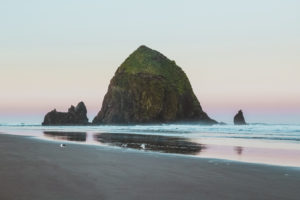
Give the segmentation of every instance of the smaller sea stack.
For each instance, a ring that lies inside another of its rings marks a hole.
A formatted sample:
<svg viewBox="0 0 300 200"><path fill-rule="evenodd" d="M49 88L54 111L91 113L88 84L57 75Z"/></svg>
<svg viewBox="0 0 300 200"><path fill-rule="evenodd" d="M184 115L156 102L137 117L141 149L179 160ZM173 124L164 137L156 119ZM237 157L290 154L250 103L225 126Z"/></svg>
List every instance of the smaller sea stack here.
<svg viewBox="0 0 300 200"><path fill-rule="evenodd" d="M79 102L75 108L72 104L71 106L68 110L68 112L57 112L56 109L53 110L45 115L42 125L86 125L88 124L87 111L85 104L83 102Z"/></svg>
<svg viewBox="0 0 300 200"><path fill-rule="evenodd" d="M237 111L239 112L234 116L234 125L246 125L247 123L245 121L242 110Z"/></svg>

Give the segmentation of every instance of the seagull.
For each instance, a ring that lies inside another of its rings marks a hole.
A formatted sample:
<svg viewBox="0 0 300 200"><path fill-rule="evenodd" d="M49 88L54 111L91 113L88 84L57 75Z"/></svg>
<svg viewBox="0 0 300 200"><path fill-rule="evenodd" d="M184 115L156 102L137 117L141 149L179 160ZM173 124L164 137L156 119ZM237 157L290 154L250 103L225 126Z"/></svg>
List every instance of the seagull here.
<svg viewBox="0 0 300 200"><path fill-rule="evenodd" d="M61 149L62 148L66 147L66 144L60 144Z"/></svg>

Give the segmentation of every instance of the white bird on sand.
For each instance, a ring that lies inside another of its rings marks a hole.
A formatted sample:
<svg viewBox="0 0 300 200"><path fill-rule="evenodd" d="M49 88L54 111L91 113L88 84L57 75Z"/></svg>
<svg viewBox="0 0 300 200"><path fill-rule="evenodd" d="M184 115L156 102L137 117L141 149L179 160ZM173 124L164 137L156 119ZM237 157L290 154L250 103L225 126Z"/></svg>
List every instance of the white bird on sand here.
<svg viewBox="0 0 300 200"><path fill-rule="evenodd" d="M61 149L62 148L66 147L66 144L60 144Z"/></svg>

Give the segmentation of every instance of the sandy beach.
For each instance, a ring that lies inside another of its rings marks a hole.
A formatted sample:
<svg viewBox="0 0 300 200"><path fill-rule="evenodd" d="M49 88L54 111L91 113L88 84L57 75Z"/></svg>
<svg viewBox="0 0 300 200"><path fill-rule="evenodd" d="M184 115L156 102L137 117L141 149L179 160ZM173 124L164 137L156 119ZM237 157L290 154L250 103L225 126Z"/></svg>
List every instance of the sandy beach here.
<svg viewBox="0 0 300 200"><path fill-rule="evenodd" d="M299 199L300 169L296 168L233 162L224 160L208 159L157 153L143 152L106 147L75 144L70 143L64 148L59 147L59 142L44 141L30 137L0 134L0 155L1 159L0 170L0 199L6 200L31 199L43 200L94 199L215 199Z"/></svg>

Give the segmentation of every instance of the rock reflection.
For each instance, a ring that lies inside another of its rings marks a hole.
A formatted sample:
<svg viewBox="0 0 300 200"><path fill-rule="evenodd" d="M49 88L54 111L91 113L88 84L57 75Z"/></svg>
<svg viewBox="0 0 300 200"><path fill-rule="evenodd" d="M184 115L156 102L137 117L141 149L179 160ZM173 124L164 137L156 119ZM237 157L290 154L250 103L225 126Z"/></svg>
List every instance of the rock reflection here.
<svg viewBox="0 0 300 200"><path fill-rule="evenodd" d="M204 145L197 143L186 140L188 139L177 137L162 136L154 135L140 135L136 134L104 133L95 134L95 139L100 142L105 144L127 148L131 148L135 149L144 150L155 151L167 153L190 154L192 155L197 154L203 149L205 148Z"/></svg>
<svg viewBox="0 0 300 200"><path fill-rule="evenodd" d="M239 146L236 146L234 149L238 155L241 155L243 152L243 147Z"/></svg>
<svg viewBox="0 0 300 200"><path fill-rule="evenodd" d="M85 142L86 140L86 133L84 132L67 132L51 131L46 131L45 133L44 131L44 136L52 139L59 140L65 140L72 141Z"/></svg>

